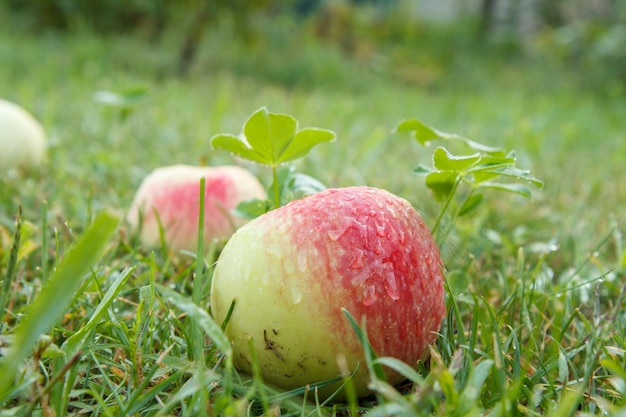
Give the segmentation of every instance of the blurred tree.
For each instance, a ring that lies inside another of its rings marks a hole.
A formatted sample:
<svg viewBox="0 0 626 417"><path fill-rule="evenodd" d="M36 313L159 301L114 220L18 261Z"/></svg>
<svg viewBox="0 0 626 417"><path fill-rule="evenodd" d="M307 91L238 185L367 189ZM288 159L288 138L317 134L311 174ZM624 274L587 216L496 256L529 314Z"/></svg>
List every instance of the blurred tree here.
<svg viewBox="0 0 626 417"><path fill-rule="evenodd" d="M491 31L494 21L496 4L496 0L483 0L481 7L481 16L480 35L483 37L487 35Z"/></svg>
<svg viewBox="0 0 626 417"><path fill-rule="evenodd" d="M565 18L561 9L562 1L560 0L544 0L537 5L537 11L543 24L547 25L549 27L557 27L563 24L565 20Z"/></svg>
<svg viewBox="0 0 626 417"><path fill-rule="evenodd" d="M249 39L251 31L251 19L254 12L269 9L273 2L269 0L200 0L198 1L190 0L194 3L191 9L192 15L192 19L186 30L179 55L178 64L178 71L179 75L183 76L187 74L194 60L203 36L211 25L217 24L219 20L227 15L231 17L235 25L235 34L240 38L245 40Z"/></svg>
<svg viewBox="0 0 626 417"><path fill-rule="evenodd" d="M65 30L84 28L100 33L143 33L155 42L167 28L176 27L182 38L177 64L179 74L185 75L193 62L203 37L212 25L216 25L224 18L230 19L234 24L235 36L245 39L249 37L253 12L269 10L272 5L276 6L279 2L268 0L105 0L90 1L81 0L8 0L8 9L32 29L39 30L51 28ZM291 4L293 0L281 1L279 5Z"/></svg>
<svg viewBox="0 0 626 417"><path fill-rule="evenodd" d="M318 38L340 45L344 51L351 52L353 48L355 40L354 38L355 34L354 4L349 1L336 1L334 2L325 2L322 7L315 20L315 33Z"/></svg>

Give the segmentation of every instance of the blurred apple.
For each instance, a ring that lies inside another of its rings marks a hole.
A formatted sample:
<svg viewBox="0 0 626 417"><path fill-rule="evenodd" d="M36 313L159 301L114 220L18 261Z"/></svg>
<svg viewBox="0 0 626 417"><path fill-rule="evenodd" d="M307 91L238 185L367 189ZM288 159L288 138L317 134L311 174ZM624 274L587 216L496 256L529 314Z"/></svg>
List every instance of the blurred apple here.
<svg viewBox="0 0 626 417"><path fill-rule="evenodd" d="M37 168L45 161L46 147L46 138L44 130L40 123L29 113L24 109L18 105L12 102L0 99L0 172L6 172L12 169L22 169Z"/></svg>
<svg viewBox="0 0 626 417"><path fill-rule="evenodd" d="M247 221L231 214L231 210L236 207L239 202L255 198L265 199L266 195L263 187L254 175L245 169L235 166L200 167L185 165L173 165L156 169L145 178L136 193L127 217L130 226L140 229L140 238L143 244L150 247L158 245L160 241L160 224L163 229L166 245L174 252L185 250L194 252L197 250L200 200L200 178L205 177L204 247L208 248L213 239L227 239L236 229Z"/></svg>
<svg viewBox="0 0 626 417"><path fill-rule="evenodd" d="M351 187L327 190L292 202L255 219L238 230L226 244L217 262L212 283L211 306L213 316L219 324L224 321L232 302L237 301L225 331L233 343L235 365L246 373L252 368L249 342L251 338L264 381L284 389L291 389L338 377L342 372L341 361L352 371L359 366L353 382L359 396L368 394L367 384L369 380L363 353L364 349L341 309L345 307L360 324L364 319L371 344L377 355L395 357L413 366L426 356L439 331L445 312L442 264L439 251L428 228L410 203L384 190L367 187ZM402 379L399 374L386 370L389 383L399 383ZM329 395L333 389L322 390L323 397Z"/></svg>

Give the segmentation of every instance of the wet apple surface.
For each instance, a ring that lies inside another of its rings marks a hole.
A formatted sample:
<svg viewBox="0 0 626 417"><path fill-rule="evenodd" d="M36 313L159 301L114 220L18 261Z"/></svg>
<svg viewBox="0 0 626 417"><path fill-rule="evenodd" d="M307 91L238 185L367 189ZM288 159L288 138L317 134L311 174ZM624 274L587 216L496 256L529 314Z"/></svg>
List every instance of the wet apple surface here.
<svg viewBox="0 0 626 417"><path fill-rule="evenodd" d="M223 320L233 300L237 303L226 329L236 351L235 364L249 372L251 359L248 342L252 338L263 376L268 382L287 389L337 377L342 371L337 362L338 357L345 357L350 371L360 366L354 381L359 394L367 393L363 349L342 310L347 309L360 323L364 320L371 344L378 355L395 357L413 365L425 356L428 347L435 339L445 313L442 266L438 249L421 217L407 201L383 190L367 187L350 187L328 190L293 202L259 217L237 231L223 250L215 269L212 291L212 312L218 323ZM400 382L400 376L389 373L391 383Z"/></svg>

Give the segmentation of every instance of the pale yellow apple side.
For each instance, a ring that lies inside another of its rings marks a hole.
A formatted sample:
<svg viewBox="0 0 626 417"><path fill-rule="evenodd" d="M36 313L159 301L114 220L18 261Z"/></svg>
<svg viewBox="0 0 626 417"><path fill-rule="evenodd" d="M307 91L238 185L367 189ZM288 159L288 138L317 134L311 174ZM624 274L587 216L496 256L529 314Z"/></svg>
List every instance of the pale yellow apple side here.
<svg viewBox="0 0 626 417"><path fill-rule="evenodd" d="M15 168L24 168L37 167L45 162L46 144L46 136L43 128L39 122L29 113L24 109L16 104L2 99L0 99L0 173Z"/></svg>
<svg viewBox="0 0 626 417"><path fill-rule="evenodd" d="M235 365L246 372L250 372L251 357L248 346L251 337L264 380L283 389L291 389L338 377L341 373L337 360L337 352L352 352L346 357L349 370L355 369L362 360L362 351L345 317L337 317L338 306L333 306L316 283L314 274L327 266L315 265L315 249L297 248L289 242L287 231L290 227L288 223L277 224L258 218L240 229L232 236L221 254L214 273L212 286L211 307L213 316L218 323L222 323L232 301L237 301L227 328L227 334L232 342L235 354ZM359 373L353 381L359 395L366 393L367 374L363 363ZM330 395L333 390L324 390L322 396ZM337 319L343 319L343 323L336 323ZM335 314L329 314L331 309L335 309ZM339 326L341 332L334 331ZM270 234L267 228L274 229Z"/></svg>

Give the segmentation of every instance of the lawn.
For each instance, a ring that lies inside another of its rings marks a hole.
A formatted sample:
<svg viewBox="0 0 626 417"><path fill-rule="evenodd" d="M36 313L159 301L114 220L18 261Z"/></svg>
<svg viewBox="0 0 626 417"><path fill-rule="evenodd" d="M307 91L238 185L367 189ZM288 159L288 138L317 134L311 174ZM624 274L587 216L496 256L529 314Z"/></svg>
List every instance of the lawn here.
<svg viewBox="0 0 626 417"><path fill-rule="evenodd" d="M6 305L0 325L0 364L14 345L26 346L19 363L4 365L2 378L16 382L0 385L0 415L58 415L86 413L92 415L343 415L369 411L371 415L626 415L626 321L624 296L626 277L624 160L626 156L624 96L589 88L583 75L560 63L465 54L439 63L434 48L406 60L402 71L382 58L393 59L391 49L360 60L347 58L332 46L310 42L294 60L295 40L282 53L262 44L249 51L240 47L222 48L225 34L207 40L188 78L171 76L175 55L170 41L154 44L137 37L48 32L14 36L0 27L0 97L20 103L42 121L49 135L49 163L28 177L11 175L0 178L0 273ZM441 247L450 286L447 293L448 314L429 362L420 365L412 383L351 404L319 404L280 394L230 367L211 337L218 331L207 322L208 291L215 251L198 263L192 255L172 259L165 251L144 249L122 219L141 180L155 167L179 163L198 165L237 164L246 167L269 186L271 171L210 147L209 139L218 132L239 133L246 118L260 107L295 117L302 127L313 126L334 130L337 140L317 146L295 169L317 178L329 187L368 185L386 189L409 200L432 226L440 207L414 169L430 162L434 147L423 147L407 134L392 131L400 121L414 117L441 130L460 134L485 144L516 151L518 165L546 183L528 199L512 194L489 192L476 212L459 219ZM21 224L17 259L10 258L17 218ZM55 291L43 285L49 278L62 285ZM32 303L43 317L24 314ZM122 218L117 226L102 212ZM193 348L203 343L203 361ZM406 77L406 68L415 68L416 77ZM207 333L198 341L197 325Z"/></svg>

